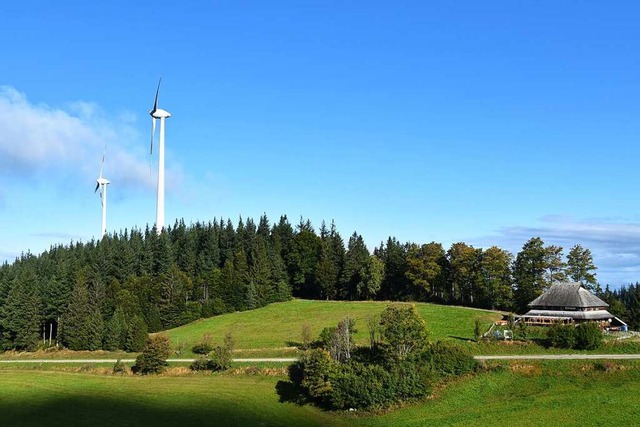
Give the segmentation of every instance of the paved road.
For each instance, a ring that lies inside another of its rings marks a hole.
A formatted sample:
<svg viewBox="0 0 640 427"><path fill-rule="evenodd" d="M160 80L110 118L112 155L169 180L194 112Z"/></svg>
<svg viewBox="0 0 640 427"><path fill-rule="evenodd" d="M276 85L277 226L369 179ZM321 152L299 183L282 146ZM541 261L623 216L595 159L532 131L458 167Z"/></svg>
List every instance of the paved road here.
<svg viewBox="0 0 640 427"><path fill-rule="evenodd" d="M4 360L0 360L0 363L62 363L66 364L81 363L116 363L117 359L8 359ZM269 362L288 363L297 361L297 358L237 358L232 360L235 362L252 362L256 363L261 362ZM194 361L196 359L181 359L169 358L167 362L184 363L189 363ZM131 363L135 362L135 359L120 359L121 362L126 363Z"/></svg>
<svg viewBox="0 0 640 427"><path fill-rule="evenodd" d="M473 356L477 360L573 360L596 359L640 359L640 354L560 354L556 355L485 355Z"/></svg>
<svg viewBox="0 0 640 427"><path fill-rule="evenodd" d="M573 360L616 359L640 359L640 354L566 354L548 355L483 355L473 356L477 360ZM68 364L81 363L115 363L117 359L8 359L4 360L0 360L0 363L64 363ZM239 362L258 363L262 362L283 363L290 363L296 361L298 358L234 358L233 362ZM179 363L190 363L195 359L180 359L172 358L167 360L168 362ZM136 359L119 359L125 363L133 363Z"/></svg>

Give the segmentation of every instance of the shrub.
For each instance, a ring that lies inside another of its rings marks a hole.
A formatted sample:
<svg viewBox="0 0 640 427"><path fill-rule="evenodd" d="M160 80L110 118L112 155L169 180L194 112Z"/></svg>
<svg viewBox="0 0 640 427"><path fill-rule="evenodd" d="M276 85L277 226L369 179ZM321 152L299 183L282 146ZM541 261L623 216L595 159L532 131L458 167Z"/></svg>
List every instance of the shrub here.
<svg viewBox="0 0 640 427"><path fill-rule="evenodd" d="M117 359L117 360L113 367L113 374L124 374L127 372L127 368L125 364L119 359Z"/></svg>
<svg viewBox="0 0 640 427"><path fill-rule="evenodd" d="M576 340L575 327L570 324L565 325L559 322L557 322L549 328L547 332L547 336L549 344L553 347L560 348L572 348L576 345Z"/></svg>
<svg viewBox="0 0 640 427"><path fill-rule="evenodd" d="M136 362L132 369L134 373L144 374L159 373L163 372L165 368L168 364L166 360L170 353L170 343L168 338L164 335L156 335L148 338L146 345L141 354L136 358Z"/></svg>
<svg viewBox="0 0 640 427"><path fill-rule="evenodd" d="M601 345L603 338L602 332L598 324L593 322L580 323L575 330L575 341L576 339L575 349L592 350L597 348Z"/></svg>
<svg viewBox="0 0 640 427"><path fill-rule="evenodd" d="M213 364L210 358L209 358L205 356L202 356L192 362L190 366L189 366L191 370L195 371L208 370L213 370Z"/></svg>
<svg viewBox="0 0 640 427"><path fill-rule="evenodd" d="M302 324L301 338L302 340L302 344L301 348L306 350L310 347L312 340L311 326L307 323Z"/></svg>
<svg viewBox="0 0 640 427"><path fill-rule="evenodd" d="M357 362L352 362L348 364L340 364L329 373L329 382L331 386L330 399L331 407L335 409L347 409L351 408L364 409L385 406L395 400L394 387L390 387L392 381L390 373L379 365L367 365Z"/></svg>
<svg viewBox="0 0 640 427"><path fill-rule="evenodd" d="M213 350L212 339L210 334L207 333L203 335L202 340L201 342L192 347L192 351L194 354L198 354L205 355L212 351Z"/></svg>
<svg viewBox="0 0 640 427"><path fill-rule="evenodd" d="M206 343L201 343L194 345L192 348L192 352L195 354L205 355L212 351L214 349L213 348L210 344Z"/></svg>
<svg viewBox="0 0 640 427"><path fill-rule="evenodd" d="M214 371L220 371L229 369L232 359L232 355L229 347L222 345L224 346L217 346L210 352L209 356L211 359L211 369Z"/></svg>
<svg viewBox="0 0 640 427"><path fill-rule="evenodd" d="M391 377L391 381L389 388L397 400L401 401L423 397L429 393L436 378L435 374L429 368L418 363L402 363L390 371Z"/></svg>
<svg viewBox="0 0 640 427"><path fill-rule="evenodd" d="M518 323L518 334L520 339L525 340L529 337L529 330L528 325L524 319L521 319Z"/></svg>
<svg viewBox="0 0 640 427"><path fill-rule="evenodd" d="M439 341L428 346L422 357L424 365L436 374L445 376L456 375L461 375L475 370L477 366L477 362L467 349L454 344Z"/></svg>
<svg viewBox="0 0 640 427"><path fill-rule="evenodd" d="M394 360L403 360L419 353L424 349L427 343L428 333L425 322L418 314L415 305L389 305L383 312L380 318L381 334L386 343L388 343L391 351L390 357Z"/></svg>
<svg viewBox="0 0 640 427"><path fill-rule="evenodd" d="M322 403L328 403L331 387L329 380L329 375L333 367L331 356L326 350L320 349L314 349L304 353L297 364L291 367L289 371L289 376L292 382L305 390L310 397Z"/></svg>

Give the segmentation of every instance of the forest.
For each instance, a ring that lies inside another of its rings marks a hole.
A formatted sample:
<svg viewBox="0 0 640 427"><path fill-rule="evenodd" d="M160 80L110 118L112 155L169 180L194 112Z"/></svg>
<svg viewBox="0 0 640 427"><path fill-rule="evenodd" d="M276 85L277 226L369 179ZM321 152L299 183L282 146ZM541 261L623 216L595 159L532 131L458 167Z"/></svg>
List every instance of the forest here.
<svg viewBox="0 0 640 427"><path fill-rule="evenodd" d="M235 225L230 219L186 224L182 219L159 233L153 228L126 230L106 235L103 239L55 246L38 255L24 253L12 263L5 262L0 268L0 342L2 349L31 350L38 346L61 345L73 350L116 350L139 351L148 334L227 312L248 310L294 297L307 299L423 301L517 312L526 312L527 304L555 281L578 281L609 303L611 312L627 321L636 330L640 324L640 285L631 285L612 291L607 287L603 290L597 281L590 249L575 244L565 257L562 247L546 244L538 237L530 238L516 255L498 247L476 248L461 241L446 249L439 243L402 243L392 236L370 251L359 233L355 232L345 241L333 222L328 226L324 221L317 230L303 217L294 227L284 215L273 225L264 214L257 222L240 218Z"/></svg>

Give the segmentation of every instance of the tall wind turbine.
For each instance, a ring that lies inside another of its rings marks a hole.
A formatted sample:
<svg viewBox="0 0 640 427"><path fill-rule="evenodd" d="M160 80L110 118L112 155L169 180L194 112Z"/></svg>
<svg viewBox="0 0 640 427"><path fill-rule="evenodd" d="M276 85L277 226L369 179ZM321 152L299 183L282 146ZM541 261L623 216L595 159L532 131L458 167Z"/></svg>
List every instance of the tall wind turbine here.
<svg viewBox="0 0 640 427"><path fill-rule="evenodd" d="M160 120L159 152L158 157L158 170L157 193L156 226L157 232L160 233L164 227L165 215L164 191L165 185L165 169L165 119L171 117L171 115L168 111L158 108L158 99L161 80L160 78L158 85L153 108L150 112L152 119L151 144L150 154L153 155L153 142L155 137L156 119Z"/></svg>
<svg viewBox="0 0 640 427"><path fill-rule="evenodd" d="M110 181L103 177L103 167L105 158L105 154L103 153L100 170L99 176L96 181L96 187L94 193L100 190L100 194L102 207L102 217L101 234L101 238L105 237L106 231L106 220L107 198L107 187L110 183ZM106 153L106 146L105 151Z"/></svg>

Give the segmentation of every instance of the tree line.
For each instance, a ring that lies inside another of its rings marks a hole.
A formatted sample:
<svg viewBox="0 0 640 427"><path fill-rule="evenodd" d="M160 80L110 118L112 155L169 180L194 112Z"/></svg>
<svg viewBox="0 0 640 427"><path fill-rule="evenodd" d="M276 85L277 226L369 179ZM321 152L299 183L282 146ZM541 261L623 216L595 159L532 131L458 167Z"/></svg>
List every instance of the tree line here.
<svg viewBox="0 0 640 427"><path fill-rule="evenodd" d="M392 236L370 251L361 235L355 232L345 242L334 224L322 223L317 231L308 220L301 219L294 227L284 215L273 225L264 214L258 221L239 219L235 224L229 219L186 225L182 219L159 233L153 228L127 230L106 235L103 239L55 246L39 255L24 254L11 264L5 262L0 268L0 338L4 349L31 349L39 342L56 342L73 349L124 349L134 351L143 345L146 333L172 328L198 319L228 312L247 310L296 297L312 299L425 301L522 312L531 301L553 282L568 279L581 282L593 291L598 289L591 252L579 245L573 246L565 259L562 247L547 245L538 237L530 239L516 256L496 246L485 249L458 242L446 250L441 243L402 243Z"/></svg>

